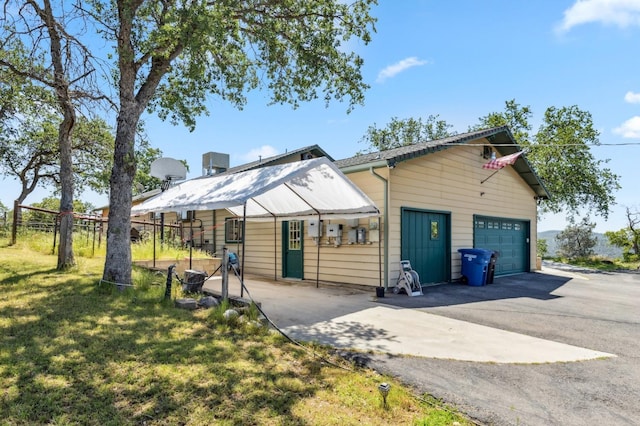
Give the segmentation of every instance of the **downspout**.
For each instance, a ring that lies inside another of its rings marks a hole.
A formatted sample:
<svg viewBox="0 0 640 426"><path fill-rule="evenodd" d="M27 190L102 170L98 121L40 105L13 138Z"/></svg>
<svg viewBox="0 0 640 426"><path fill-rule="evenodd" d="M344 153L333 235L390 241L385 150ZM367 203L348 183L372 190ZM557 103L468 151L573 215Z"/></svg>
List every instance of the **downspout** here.
<svg viewBox="0 0 640 426"><path fill-rule="evenodd" d="M388 225L389 210L388 180L375 172L373 166L369 168L371 174L382 181L384 186L384 212L383 217L384 247L384 278L384 286L385 292L389 287L388 269L389 261L389 223Z"/></svg>
<svg viewBox="0 0 640 426"><path fill-rule="evenodd" d="M214 257L215 257L217 250L217 238L216 234L217 228L217 223L216 210L212 210L212 252Z"/></svg>
<svg viewBox="0 0 640 426"><path fill-rule="evenodd" d="M241 270L240 275L241 285L241 297L245 296L244 295L244 282L245 262L245 258L246 236L246 217L247 201L245 200L243 207L243 215L242 228L241 226L242 232L242 247Z"/></svg>

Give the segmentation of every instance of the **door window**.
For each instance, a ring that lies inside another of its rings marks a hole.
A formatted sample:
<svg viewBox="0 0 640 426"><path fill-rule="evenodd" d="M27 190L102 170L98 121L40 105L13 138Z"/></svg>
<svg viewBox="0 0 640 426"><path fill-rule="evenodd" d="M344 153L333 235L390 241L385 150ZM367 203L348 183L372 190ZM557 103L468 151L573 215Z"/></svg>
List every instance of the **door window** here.
<svg viewBox="0 0 640 426"><path fill-rule="evenodd" d="M289 250L301 250L301 221L289 221L289 227L288 246Z"/></svg>

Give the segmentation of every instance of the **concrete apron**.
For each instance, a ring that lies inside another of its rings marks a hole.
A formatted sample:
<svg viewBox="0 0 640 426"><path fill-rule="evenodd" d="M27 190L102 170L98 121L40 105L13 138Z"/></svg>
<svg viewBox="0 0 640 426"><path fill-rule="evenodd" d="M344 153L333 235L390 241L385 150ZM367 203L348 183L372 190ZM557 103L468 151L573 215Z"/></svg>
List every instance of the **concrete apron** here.
<svg viewBox="0 0 640 426"><path fill-rule="evenodd" d="M261 303L262 308L274 323L292 338L301 341L313 341L339 348L420 357L478 362L530 364L535 363L574 362L616 356L611 354L542 339L433 314L416 309L381 306L370 293L341 287L323 286L316 288L307 284L293 284L289 282L271 283L259 280L245 279L246 285L255 301ZM218 294L219 281L207 281L202 289L206 292ZM230 296L239 296L241 291L236 277L230 279Z"/></svg>

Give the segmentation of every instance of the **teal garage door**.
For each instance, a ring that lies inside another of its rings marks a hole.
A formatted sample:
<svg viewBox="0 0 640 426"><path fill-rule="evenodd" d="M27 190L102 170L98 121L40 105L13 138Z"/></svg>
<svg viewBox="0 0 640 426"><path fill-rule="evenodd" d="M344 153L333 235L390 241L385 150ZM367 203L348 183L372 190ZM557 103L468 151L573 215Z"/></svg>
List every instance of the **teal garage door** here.
<svg viewBox="0 0 640 426"><path fill-rule="evenodd" d="M530 256L529 221L505 218L478 216L474 216L474 248L480 248L492 250L498 252L498 256L496 264L495 275L505 275L530 271Z"/></svg>
<svg viewBox="0 0 640 426"><path fill-rule="evenodd" d="M450 281L450 222L448 213L418 210L418 209L403 208L401 219L401 260L409 260L413 269L419 274L421 284L425 285L436 284Z"/></svg>

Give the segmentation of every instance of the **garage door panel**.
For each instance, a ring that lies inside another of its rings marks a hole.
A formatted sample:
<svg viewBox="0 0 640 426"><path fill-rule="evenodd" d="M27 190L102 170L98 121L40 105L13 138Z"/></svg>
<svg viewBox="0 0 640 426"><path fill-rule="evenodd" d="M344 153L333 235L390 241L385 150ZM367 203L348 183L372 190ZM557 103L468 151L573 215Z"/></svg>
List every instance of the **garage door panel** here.
<svg viewBox="0 0 640 426"><path fill-rule="evenodd" d="M505 218L486 217L476 216L474 222L474 247L488 249L498 252L498 256L495 273L501 275L528 271L529 265L529 246L528 242L529 224L527 221Z"/></svg>

